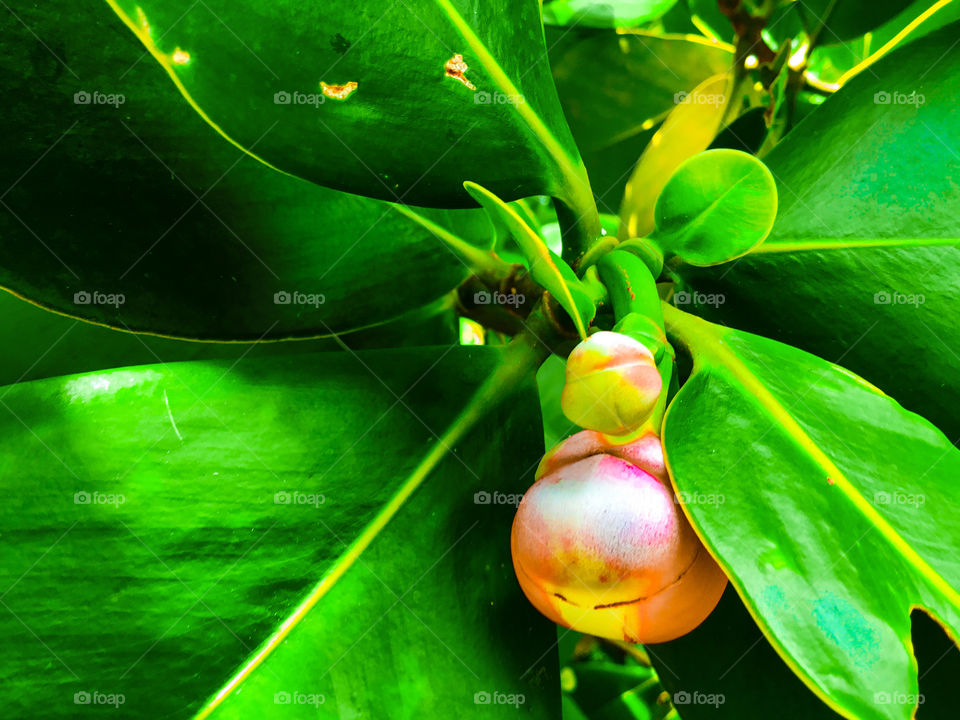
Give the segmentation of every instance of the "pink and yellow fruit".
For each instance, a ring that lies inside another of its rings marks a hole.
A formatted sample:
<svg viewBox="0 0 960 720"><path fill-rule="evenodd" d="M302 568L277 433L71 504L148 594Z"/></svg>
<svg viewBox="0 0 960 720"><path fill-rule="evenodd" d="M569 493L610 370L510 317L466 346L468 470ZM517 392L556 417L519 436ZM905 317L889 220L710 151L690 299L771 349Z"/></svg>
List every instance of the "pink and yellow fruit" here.
<svg viewBox="0 0 960 720"><path fill-rule="evenodd" d="M514 568L524 593L536 608L554 622L584 633L631 642L654 643L668 641L692 631L711 613L721 596L728 580L696 535L675 499L666 474L659 438L651 432L626 445L616 445L599 432L583 431L563 442L545 456L537 472L537 481L525 494L514 520L511 541Z"/></svg>
<svg viewBox="0 0 960 720"><path fill-rule="evenodd" d="M651 414L662 389L662 380L652 353L646 346L629 336L609 331L601 331L592 335L575 347L567 359L565 384L561 398L561 406L564 413L571 421L582 427L614 435L626 434L639 428Z"/></svg>

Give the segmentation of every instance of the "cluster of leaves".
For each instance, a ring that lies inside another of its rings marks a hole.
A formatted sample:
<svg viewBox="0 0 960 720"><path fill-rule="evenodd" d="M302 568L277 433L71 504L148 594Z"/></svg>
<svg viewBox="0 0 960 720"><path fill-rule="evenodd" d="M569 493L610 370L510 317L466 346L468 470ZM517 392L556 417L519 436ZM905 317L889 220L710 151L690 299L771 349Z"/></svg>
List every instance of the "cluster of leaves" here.
<svg viewBox="0 0 960 720"><path fill-rule="evenodd" d="M9 649L0 665L0 700L17 717L74 717L78 707L133 717L429 717L492 716L877 718L950 717L958 654L946 634L960 633L960 503L956 495L960 349L954 347L960 264L960 135L956 121L960 71L957 1L779 3L623 0L429 0L415 3L110 0L63 9L17 0L4 9L1 72L5 96L0 234L3 305L0 403L4 562L0 571L0 621ZM587 266L619 241L663 269L664 316L684 380L665 417L662 436L673 482L692 524L732 581L718 611L691 636L646 650L570 645L574 635L556 631L523 601L509 563L510 498L524 490L546 445L573 432L558 410L563 360L544 356L610 320ZM486 323L485 343L505 348L460 346L458 314Z"/></svg>

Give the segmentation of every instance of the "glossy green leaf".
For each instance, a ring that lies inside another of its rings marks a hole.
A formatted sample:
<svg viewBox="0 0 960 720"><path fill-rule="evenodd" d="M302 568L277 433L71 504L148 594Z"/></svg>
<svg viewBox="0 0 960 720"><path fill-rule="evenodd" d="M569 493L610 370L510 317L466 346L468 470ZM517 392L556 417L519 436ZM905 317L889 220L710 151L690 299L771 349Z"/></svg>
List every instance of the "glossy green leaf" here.
<svg viewBox="0 0 960 720"><path fill-rule="evenodd" d="M66 13L51 6L17 2L0 19L4 40L0 80L13 101L0 119L5 141L0 149L0 285L56 311L121 328L191 338L240 340L327 335L379 323L434 300L455 287L469 272L459 257L427 228L387 204L316 187L270 170L220 139L192 112L156 65L141 60L144 51L105 4L81 4ZM490 226L480 211L416 211L483 248L492 243Z"/></svg>
<svg viewBox="0 0 960 720"><path fill-rule="evenodd" d="M691 265L706 266L724 263L748 253L767 237L776 217L777 191L774 179L764 164L753 156L737 150L721 149L700 153L681 164L667 182L657 201L654 213L656 228L651 238L665 253L675 255Z"/></svg>
<svg viewBox="0 0 960 720"><path fill-rule="evenodd" d="M954 489L960 472L960 451L939 431L851 372L787 345L713 324L673 309L666 313L669 335L693 356L694 369L669 408L662 431L668 466L688 516L774 647L803 681L838 713L859 720L911 718L918 701L917 668L910 641L910 612L916 605L928 610L956 634L960 627L960 506Z"/></svg>
<svg viewBox="0 0 960 720"><path fill-rule="evenodd" d="M396 501L397 489L501 355L494 350L438 348L148 366L24 383L0 390L0 458L3 492L2 633L8 642L0 668L0 700L10 717L70 718L98 710L129 718L190 717L247 665L254 651L292 617L290 635L218 710L217 717L377 717L389 706L393 717L517 717L513 704L476 704L475 693L523 694L522 715L552 719L558 710L555 628L531 608L518 589L510 563L508 539L513 507L474 493L521 493L542 451L535 392L530 384L478 431L443 451L440 465L357 560L355 542L385 503ZM300 604L323 581L330 586L320 602L307 609ZM106 695L123 695L120 711L104 705Z"/></svg>
<svg viewBox="0 0 960 720"><path fill-rule="evenodd" d="M0 355L0 386L31 380L138 364L166 363L191 360L242 359L340 350L342 344L354 350L409 346L450 345L457 341L456 318L447 299L407 313L399 319L336 338L327 338L290 342L230 343L201 343L118 331L47 311L6 292L0 292L0 337L9 339Z"/></svg>
<svg viewBox="0 0 960 720"><path fill-rule="evenodd" d="M311 3L300 0L253 4L214 0L197 5L189 0L107 0L203 117L230 140L275 167L326 186L387 200L437 206L464 206L470 203L460 184L466 167L473 177L509 199L546 193L569 200L590 190L549 76L537 0L426 0L388 5L376 1Z"/></svg>
<svg viewBox="0 0 960 720"><path fill-rule="evenodd" d="M857 73L862 72L883 56L899 46L919 39L945 25L960 19L960 4L952 0L916 0L890 20L864 35L845 42L831 42L818 46L810 53L809 70L822 82L842 84Z"/></svg>
<svg viewBox="0 0 960 720"><path fill-rule="evenodd" d="M819 700L792 672L770 645L732 588L728 588L717 607L703 623L691 633L674 641L647 648L661 680L671 696L690 701L679 705L683 720L741 720L754 717L787 720L837 720L840 716ZM960 652L940 626L919 609L912 612L912 640L918 663L919 692L925 697L918 716L921 720L950 720L956 716L955 685L960 669ZM713 704L703 702L710 694L718 701Z"/></svg>
<svg viewBox="0 0 960 720"><path fill-rule="evenodd" d="M592 186L603 211L617 215L628 175L660 121L682 98L708 77L728 70L732 64L732 46L711 43L695 35L659 35L639 30L628 33L603 32L578 33L577 28L548 32L547 36L554 76L564 111L590 174Z"/></svg>
<svg viewBox="0 0 960 720"><path fill-rule="evenodd" d="M657 19L669 10L678 0L552 0L543 7L543 19L546 24L566 26L566 25L601 28L630 28Z"/></svg>
<svg viewBox="0 0 960 720"><path fill-rule="evenodd" d="M804 29L804 17L811 30L823 25L821 33L824 42L835 42L854 38L876 28L897 15L910 4L910 0L882 0L871 2L868 9L860 0L797 0L793 2L787 2L773 12L768 24L771 32L778 38L790 38L798 36Z"/></svg>
<svg viewBox="0 0 960 720"><path fill-rule="evenodd" d="M953 25L897 51L857 77L813 112L764 159L779 184L780 210L770 237L752 254L717 270L680 267L681 276L700 297L713 296L717 302L701 309L712 318L807 349L826 359L837 361L882 388L906 407L925 416L953 438L960 437L960 387L952 380L960 375L960 350L955 343L960 303L960 158L960 125L955 121L960 107L960 52L955 44L959 26ZM922 105L899 102L915 92L924 96Z"/></svg>
<svg viewBox="0 0 960 720"><path fill-rule="evenodd" d="M495 216L508 227L526 259L532 278L549 292L568 313L581 338L586 338L586 330L595 315L596 307L591 297L573 271L562 259L549 249L541 235L532 229L516 210L487 189L473 182L467 181L463 185L471 195L491 216Z"/></svg>

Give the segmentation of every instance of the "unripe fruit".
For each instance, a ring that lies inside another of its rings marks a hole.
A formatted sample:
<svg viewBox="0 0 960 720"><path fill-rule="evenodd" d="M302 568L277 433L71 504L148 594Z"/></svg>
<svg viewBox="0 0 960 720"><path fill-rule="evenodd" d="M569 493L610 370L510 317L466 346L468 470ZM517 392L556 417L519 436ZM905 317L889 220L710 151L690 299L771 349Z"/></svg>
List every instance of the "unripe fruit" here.
<svg viewBox="0 0 960 720"><path fill-rule="evenodd" d="M554 622L584 633L631 642L654 643L672 640L693 630L712 612L722 594L728 580L694 532L675 500L667 478L659 438L651 432L626 445L614 446L600 433L585 430L563 442L545 456L537 472L537 481L525 494L514 520L511 541L514 568L523 591L534 606Z"/></svg>
<svg viewBox="0 0 960 720"><path fill-rule="evenodd" d="M620 333L601 331L592 335L575 347L567 359L565 384L561 396L561 406L564 413L571 421L582 427L613 435L622 435L636 430L647 420L655 406L662 388L662 380L652 353L648 348L638 341Z"/></svg>

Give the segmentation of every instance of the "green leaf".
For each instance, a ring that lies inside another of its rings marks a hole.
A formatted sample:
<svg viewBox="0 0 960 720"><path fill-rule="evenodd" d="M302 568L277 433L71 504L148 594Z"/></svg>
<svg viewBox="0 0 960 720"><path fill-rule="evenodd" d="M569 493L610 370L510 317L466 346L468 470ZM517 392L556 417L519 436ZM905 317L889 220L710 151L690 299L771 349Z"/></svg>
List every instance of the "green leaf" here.
<svg viewBox="0 0 960 720"><path fill-rule="evenodd" d="M774 223L777 207L777 191L774 179L764 164L753 156L737 150L720 149L700 153L681 164L667 182L657 201L655 208L656 229L650 239L666 253L672 254L693 265L706 266L724 263L748 253L765 239Z"/></svg>
<svg viewBox="0 0 960 720"><path fill-rule="evenodd" d="M200 343L118 331L47 311L6 292L0 292L0 337L9 339L0 355L0 386L36 379L138 364L166 363L191 360L240 359L341 350L340 342L354 350L409 346L448 345L457 342L456 319L452 309L446 301L409 312L399 319L337 338L327 338L295 342L225 343Z"/></svg>
<svg viewBox="0 0 960 720"><path fill-rule="evenodd" d="M659 122L676 105L676 101L710 76L726 72L733 63L733 46L715 44L693 35L659 35L639 30L628 33L609 32L578 34L576 28L563 30L565 37L560 37L560 31L548 29L548 39L554 76L563 108L590 175L598 201L605 212L618 213L626 179Z"/></svg>
<svg viewBox="0 0 960 720"><path fill-rule="evenodd" d="M0 118L5 141L0 149L0 184L6 189L0 208L0 285L55 311L124 329L201 339L251 340L328 335L380 323L450 292L469 272L461 259L429 230L387 204L320 188L275 172L222 141L188 107L157 66L140 60L144 51L104 4L83 4L66 13L47 5L19 2L0 18L5 39L0 83L16 101ZM416 211L484 249L492 243L491 229L480 211ZM317 304L274 304L277 292L317 295ZM75 293L97 293L125 302L76 304ZM111 96L118 105L102 104ZM193 13L208 13L200 4Z"/></svg>
<svg viewBox="0 0 960 720"><path fill-rule="evenodd" d="M882 0L870 4L868 12L860 0L797 0L793 2L787 2L774 11L767 25L777 38L794 38L804 31L804 17L811 30L823 24L821 35L822 41L828 43L851 39L870 31L894 17L910 4L910 0Z"/></svg>
<svg viewBox="0 0 960 720"><path fill-rule="evenodd" d="M547 290L568 313L582 339L586 339L586 331L596 312L594 301L574 272L564 261L548 248L543 238L529 226L516 210L487 189L474 182L466 181L463 185L470 194L491 216L495 216L508 227L527 260L532 278Z"/></svg>
<svg viewBox="0 0 960 720"><path fill-rule="evenodd" d="M741 720L745 718L778 718L782 720L836 720L841 717L820 701L792 672L770 645L745 608L734 590L728 588L719 604L703 624L689 634L671 642L647 648L663 684L674 699L677 693L685 693L690 702L680 706L683 720ZM956 715L954 692L960 666L960 652L940 626L919 609L911 613L912 629L911 636L918 663L919 691L925 698L918 717L926 720L948 720ZM701 702L710 694L723 697L720 705Z"/></svg>
<svg viewBox="0 0 960 720"><path fill-rule="evenodd" d="M568 25L601 28L626 28L636 26L660 17L676 4L677 0L553 0L543 7L544 23L552 25Z"/></svg>
<svg viewBox="0 0 960 720"><path fill-rule="evenodd" d="M812 113L764 159L779 185L780 211L770 237L754 252L727 267L701 270L682 266L679 271L692 290L721 302L702 309L712 319L778 339L839 362L885 390L906 407L925 416L953 438L960 437L960 386L951 379L960 376L960 355L954 341L960 320L960 249L960 128L956 121L960 91L960 55L954 47L959 26L953 25L896 51L853 80ZM924 95L923 104L893 103L914 92ZM890 105L874 102L889 97Z"/></svg>
<svg viewBox="0 0 960 720"><path fill-rule="evenodd" d="M715 325L670 308L666 314L669 335L690 351L695 368L668 410L663 435L668 467L688 516L771 643L806 684L838 713L863 720L911 718L918 699L916 664L910 641L910 611L917 606L927 609L956 636L960 626L960 510L954 489L960 470L960 451L937 429L846 369L774 341Z"/></svg>
<svg viewBox="0 0 960 720"><path fill-rule="evenodd" d="M299 0L252 4L215 0L197 5L189 0L106 0L166 71L193 107L224 136L268 164L317 183L358 194L419 205L465 207L470 200L462 190L463 168L505 197L553 194L570 202L590 189L562 114L550 76L536 0L436 0L386 6L374 0L351 3L305 3Z"/></svg>
<svg viewBox="0 0 960 720"><path fill-rule="evenodd" d="M554 625L540 617L519 592L510 562L508 535L514 507L505 503L476 504L475 492L521 493L542 452L535 390L528 381L508 409L494 413L482 430L439 450L440 466L356 559L357 541L408 481L404 480L502 355L488 348L431 349L361 353L327 353L291 358L149 366L25 383L0 390L0 457L4 479L1 631L8 642L0 668L0 700L11 717L76 718L75 693L123 694L123 718L189 717L248 664L255 649L285 626L291 633L216 712L219 717L289 717L305 710L313 717L378 716L389 706L392 716L418 716L517 717L514 705L475 705L475 692L524 694L521 712L546 720L559 711ZM280 693L325 697L320 706L287 707ZM324 582L328 592L312 609L301 605Z"/></svg>

